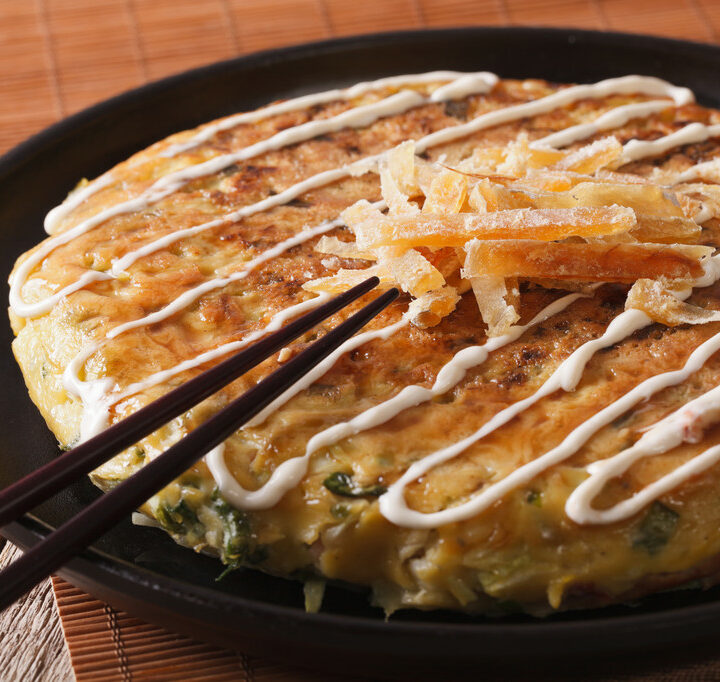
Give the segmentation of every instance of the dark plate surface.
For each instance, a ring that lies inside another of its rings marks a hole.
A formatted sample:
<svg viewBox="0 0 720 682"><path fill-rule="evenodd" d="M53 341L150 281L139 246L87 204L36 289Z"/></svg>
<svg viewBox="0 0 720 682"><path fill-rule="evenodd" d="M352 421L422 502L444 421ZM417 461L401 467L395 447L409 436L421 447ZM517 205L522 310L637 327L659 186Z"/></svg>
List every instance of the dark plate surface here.
<svg viewBox="0 0 720 682"><path fill-rule="evenodd" d="M614 655L637 654L653 647L677 654L720 634L720 588L704 592L682 591L648 598L639 605L561 615L540 621L520 616L489 620L438 612L395 615L389 622L368 604L365 593L330 587L322 614L305 614L300 584L242 570L217 583L220 563L179 547L160 531L132 526L128 520L60 572L62 576L96 596L138 615L207 640L341 670L381 674L429 672L436 666L475 669L525 664L535 666L572 653L594 658L592 667ZM656 75L693 89L701 104L720 107L720 48L658 38L558 29L494 29L480 28L391 34L332 41L254 55L195 70L116 97L53 126L0 159L0 267L5 278L17 256L41 240L43 214L60 201L81 177L94 177L132 153L169 134L222 115L256 107L275 99L393 74L443 69L492 70L504 77L539 77L561 82L589 82L630 73ZM7 323L2 324L0 413L5 423L0 435L0 486L4 486L58 454L55 441L29 399L9 349L12 334ZM85 480L36 510L34 515L4 529L4 535L27 548L98 494Z"/></svg>

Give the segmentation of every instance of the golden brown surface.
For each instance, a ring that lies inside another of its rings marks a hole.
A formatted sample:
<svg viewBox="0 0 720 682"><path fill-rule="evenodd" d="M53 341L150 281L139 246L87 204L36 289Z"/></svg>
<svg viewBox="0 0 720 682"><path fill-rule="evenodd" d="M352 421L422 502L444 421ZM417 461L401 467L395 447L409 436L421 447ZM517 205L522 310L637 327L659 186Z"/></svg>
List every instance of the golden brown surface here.
<svg viewBox="0 0 720 682"><path fill-rule="evenodd" d="M181 542L284 575L317 572L330 578L368 584L382 606L494 608L486 596L539 611L589 601L607 602L716 570L696 569L720 552L720 512L716 503L717 467L661 499L678 516L671 539L659 551L648 551L637 539L646 514L611 526L579 527L564 516L564 500L585 475L580 466L618 451L639 437L640 429L718 382L719 362L711 361L684 385L664 391L600 433L574 457L511 494L475 519L426 532L397 528L380 516L375 497L342 498L322 484L334 472L352 473L356 484L388 486L417 458L468 435L504 407L533 393L560 363L581 344L601 335L609 321L623 309L626 288L609 284L494 353L444 397L403 412L388 423L314 454L307 477L271 510L238 514L213 497L214 483L201 463L145 506ZM148 315L217 272L224 274L301 229L334 217L358 199L379 199L377 176L369 174L307 193L292 204L186 239L135 263L126 279L96 283L66 298L46 316L13 323L18 337L13 346L33 398L63 445L77 440L81 407L59 384L63 369L84 344L103 337L113 326ZM111 259L169 232L202 222L270 195L318 171L333 168L486 111L548 94L554 85L506 81L487 96L471 97L466 106L427 105L359 130L347 130L263 156L191 184L146 211L110 220L51 254L25 289L25 298L41 297L76 279L85 268L107 269ZM405 328L385 341L374 341L344 356L328 373L258 427L244 429L227 442L226 460L242 486L258 488L280 462L302 454L312 434L353 416L413 383L429 387L440 369L459 349L483 342L485 335L472 294L466 294L453 314L431 329ZM437 468L407 490L409 506L426 512L444 508L555 446L573 428L648 376L680 367L694 347L720 330L715 323L697 327L649 327L592 358L576 391L552 395L451 462ZM315 253L312 240L255 269L245 279L210 293L167 321L133 330L103 344L86 365L87 379L110 376L122 387L264 326L274 313L311 295L301 289L303 282L362 263ZM338 113L348 105L335 103L314 110L279 116L256 125L239 127L174 160L157 156L167 143L156 145L115 170L119 182L97 194L72 215L65 227L139 192L168 170L242 147L289 126ZM149 438L95 472L94 479L104 488L123 478L277 364L273 359ZM532 139L566 127L608 108L644 98L612 97L491 129L452 145L431 150L429 158L459 159L476 145L503 146L524 129ZM626 495L720 438L718 430L708 433L704 441L640 463L602 496L601 506ZM689 106L634 122L613 132L621 142L665 135L692 120L717 122L718 113ZM683 168L718 153L715 141L672 150L667 156L625 166L621 171L646 175L656 166ZM188 373L117 403L112 418L121 418L189 377ZM559 294L530 286L522 297L521 321L526 321ZM397 321L408 303L402 299L370 325L373 329ZM714 286L694 294L690 301L719 309ZM716 245L715 225L710 223L698 243ZM315 337L313 333L291 348L293 352ZM318 333L336 324L337 318L324 323ZM331 233L347 241L347 229Z"/></svg>

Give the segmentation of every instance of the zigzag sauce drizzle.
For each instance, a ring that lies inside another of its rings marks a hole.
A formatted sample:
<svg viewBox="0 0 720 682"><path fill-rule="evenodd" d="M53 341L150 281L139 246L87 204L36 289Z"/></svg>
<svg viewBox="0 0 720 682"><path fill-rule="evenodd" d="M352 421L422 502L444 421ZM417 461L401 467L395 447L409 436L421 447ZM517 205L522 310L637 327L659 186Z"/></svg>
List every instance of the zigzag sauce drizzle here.
<svg viewBox="0 0 720 682"><path fill-rule="evenodd" d="M278 115L301 110L314 106L331 102L356 98L378 89L427 84L448 80L452 82L438 88L431 97L431 101L463 97L477 92L486 86L489 90L498 81L497 76L486 72L468 73L449 71L436 71L420 74L413 74L390 77L368 82L363 82L346 89L335 89L294 98L253 111L234 115L204 126L186 142L171 145L159 155L163 157L170 158L208 141L218 133L243 124L254 123ZM47 234L53 234L66 217L92 195L116 181L111 170L70 195L64 202L50 211L45 218L44 226Z"/></svg>
<svg viewBox="0 0 720 682"><path fill-rule="evenodd" d="M224 459L224 448L222 444L207 454L206 462L220 490L232 504L240 509L263 509L271 507L279 501L288 489L297 485L306 473L308 461L307 455L290 459L283 462L274 469L268 482L260 489L253 491L244 490L227 468ZM393 334L409 324L409 320L404 316L397 322L380 329L360 333L347 341L315 367L290 389L297 392L306 388L332 368L342 355L364 344L377 339L386 340Z"/></svg>
<svg viewBox="0 0 720 682"><path fill-rule="evenodd" d="M514 339L502 338L489 340L485 347L471 347L459 352L440 372L432 389L415 386L407 386L398 395L362 413L349 422L338 424L315 435L309 442L303 457L291 460L295 464L277 470L263 488L251 493L243 489L230 473L224 461L223 446L219 446L207 456L210 469L223 494L241 509L261 509L276 503L286 491L295 486L304 475L311 454L342 439L386 422L404 410L445 392L462 379L465 369L454 384L443 383L443 372L457 371L464 358L477 357L473 365L483 363L489 352ZM589 342L579 348L535 395L512 406L495 417L497 426L478 437L482 437L542 398L559 389L570 391L576 386L587 363L598 350L613 344L653 322L641 311L628 310L612 322L603 337ZM654 141L637 146L632 141L625 146L633 160L662 153L676 145L702 141L713 135L720 135L720 125L717 131L701 124L689 130L684 129ZM253 419L249 426L260 424L273 412L306 386L295 385ZM384 512L394 502L389 493L379 499L381 511L391 522L398 523L397 518L393 518ZM707 275L694 286L709 286L711 278L715 278L716 265L712 265ZM585 127L582 132L591 135L603 128ZM436 523L430 520L427 525L410 527L435 527ZM687 289L681 297L688 297L692 289ZM520 330L515 339L527 328L515 327ZM625 122L626 111L618 118ZM600 124L608 125L608 119ZM537 318L529 324L537 324Z"/></svg>
<svg viewBox="0 0 720 682"><path fill-rule="evenodd" d="M461 441L429 455L411 465L379 500L380 510L384 517L399 526L414 528L434 528L445 524L464 520L480 513L515 488L528 482L551 466L568 458L597 430L622 414L639 401L666 387L680 382L695 370L671 372L652 377L598 413L570 434L559 446L513 471L499 482L491 484L462 504L436 512L424 513L410 509L405 502L404 493L406 486L437 466L457 456L472 445L507 423L543 398L559 390L570 391L577 385L588 362L596 352L620 341L653 322L644 312L630 309L620 314L611 323L601 337L583 344L562 363L536 393L500 411L477 431ZM706 287L720 279L720 256L715 256L706 262L706 274L694 283L694 287ZM720 333L697 349L690 358L703 359L698 368L720 347ZM684 299L690 295L691 287L677 296ZM687 366L695 366L689 358Z"/></svg>
<svg viewBox="0 0 720 682"><path fill-rule="evenodd" d="M160 178L137 197L112 206L87 219L65 232L44 242L37 251L27 258L17 270L11 283L10 302L15 313L23 317L33 317L46 313L63 297L94 281L111 279L114 273L88 271L80 279L41 301L31 304L26 303L21 296L21 288L30 273L55 249L90 231L113 217L141 211L171 195L193 180L216 173L235 163L253 158L270 151L276 150L326 134L348 128L365 127L382 118L400 114L416 107L436 100L406 89L377 102L352 108L330 118L312 121L280 131L269 138L232 153L225 154L168 174ZM464 76L460 89L446 86L438 90L442 95L453 96L457 93L488 92L498 80L491 74L479 73L473 75L472 88ZM344 175L331 172L323 185L351 174L350 167L346 167ZM205 224L204 229L222 224L223 218ZM277 201L276 205L287 202L271 197Z"/></svg>
<svg viewBox="0 0 720 682"><path fill-rule="evenodd" d="M84 381L79 378L79 373L89 357L100 348L102 342L94 342L83 348L68 365L63 374L63 386L70 393L80 398L85 406L84 413L93 413L81 427L81 440L87 439L107 426L107 412L110 406L123 398L162 382L171 376L197 366L235 350L279 328L283 322L320 304L327 299L322 295L280 311L263 330L250 333L244 340L229 343L190 359L173 368L156 373L142 381L127 387L120 393L104 394L112 388L112 379ZM247 263L242 270L226 277L213 279L187 291L162 309L145 317L115 327L106 335L106 339L114 338L131 329L165 319L186 306L211 289L223 287L232 281L238 281L246 277L258 266L276 257L285 251L311 238L325 233L339 225L341 221L329 221L318 226L306 230L278 244Z"/></svg>
<svg viewBox="0 0 720 682"><path fill-rule="evenodd" d="M602 97L616 93L658 94L672 97L673 101L652 101L620 106L601 115L592 123L577 125L533 142L540 145L560 147L624 124L630 119L653 114L674 105L681 105L693 100L691 93L683 88L676 88L656 79L631 76L590 85L574 86L537 100L486 113L469 122L430 134L416 142L417 154L433 146L450 142L483 129L521 118L540 114L587 97ZM524 327L517 327L517 336L491 340L483 346L469 348L457 354L441 371L433 387L408 386L393 398L359 415L348 422L336 425L314 436L309 442L304 456L284 463L277 468L268 484L257 491L244 491L234 480L234 492L222 490L232 502L243 508L264 508L275 503L287 489L302 478L310 455L318 449L347 436L383 423L410 406L418 404L448 390L462 379L467 369L484 361L490 351L517 338L527 327L538 322L537 318ZM332 131L343 127L367 125L379 117L393 115L428 101L417 93L403 91L371 106L357 107L325 121L316 121L290 129L250 147L168 175L155 182L144 196L130 200L99 214L45 244L56 243L39 257L38 263L57 246L117 215L143 209L145 200L158 201L176 190L190 180L220 170L223 163L231 163L320 134L302 126L324 124ZM28 265L25 272L20 268L14 280L11 300L16 313L23 314L22 306L46 306L48 310L63 296L94 281L116 277L138 259L177 240L282 204L309 190L351 175L366 172L382 157L378 154L345 167L323 172L294 185L280 194L204 224L172 233L118 259L107 273L88 271L76 282L38 304L26 305L18 293L24 279L37 264ZM266 328L254 332L244 339L224 345L125 388L110 394L114 380L107 378L83 383L77 376L87 358L98 348L97 343L85 348L68 367L64 376L66 388L82 398L86 411L90 403L102 403L104 409L89 412L84 431L88 433L103 428L103 419L107 422L107 411L112 404L130 395L249 343L282 324L283 320L319 303L318 299L313 299L276 314ZM247 276L248 271L290 247L283 245L287 242L301 243L336 226L338 220L304 231L253 260L249 269L207 282L187 292L160 311L117 327L107 335L112 338L130 329L164 319L186 306L208 291ZM583 368L594 352L606 342L615 343L619 333L629 333L649 323L649 318L638 311L627 311L612 322L604 336L581 347L561 366L551 379L558 375L558 385L551 390L545 385L532 398L539 398L559 388L570 391L580 378ZM624 161L662 153L675 146L704 140L720 134L720 126L691 125L653 142L632 141L625 145ZM258 422L329 369L343 353L373 338L386 338L408 323L405 317L393 325L354 337L323 364L258 417ZM436 90L429 99L435 101L485 91L495 85L490 74L469 74L460 76L453 82ZM205 141L218 132L232 126L227 120L202 129L190 142L168 148L165 155L175 155ZM93 183L75 194L61 208L67 207L67 213L95 192L113 181L108 173ZM219 448L207 458L216 479L223 479L229 476ZM393 489L381 499L381 511L393 505ZM552 305L569 305L578 295L564 297ZM64 217L60 211L47 217L50 224ZM262 111L233 117L239 125L243 116L263 116ZM427 74L409 78L428 78L427 83L435 74ZM466 506L462 505L436 514L455 511ZM522 411L525 400L510 408L519 406ZM296 482L287 486L287 482L299 476ZM85 228L66 238L84 224ZM445 449L441 453L457 447L460 443ZM575 358L575 369L568 361ZM413 471L413 466L401 480ZM286 106L290 103L282 103L276 107ZM97 418L104 411L106 417ZM258 145L265 145L258 152Z"/></svg>
<svg viewBox="0 0 720 682"><path fill-rule="evenodd" d="M342 224L337 219L306 230L265 252L248 263L242 271L208 281L186 292L159 311L117 327L108 334L108 338L113 338L126 331L165 319L188 305L205 293L246 277L252 269L268 261L290 248L322 234ZM113 263L112 270L115 274L121 273L139 258L182 238L224 223L236 220L287 202L314 187L332 182L339 173L343 178L350 166L317 174L293 186L281 193L211 222L169 234L133 252L127 254ZM703 141L714 135L720 135L720 126L706 126L702 124L690 124L684 128L651 142L630 141L625 146L626 154L633 160L662 153L677 145ZM83 349L67 368L63 379L65 388L78 397L85 396L90 400L83 402L91 416L83 433L90 434L96 432L91 424L101 424L107 421L98 420L97 414L106 414L110 406L120 398L108 403L104 400L100 400L99 385L95 383L81 391L77 373L84 362L99 346L93 345L93 350ZM277 399L254 419L251 425L258 425L270 414L302 389L293 387ZM714 168L710 161L684 171L676 180L681 182L702 174L703 166ZM160 372L139 383L143 389L163 381L164 372ZM360 172L371 162L376 162L379 157L369 157L357 163L351 172ZM183 367L193 367L204 363L202 356L183 362ZM600 116L594 124L584 124L583 132L590 136L598 131L592 126L597 126ZM99 402L104 405L99 410L89 406ZM576 142L580 131L575 131L571 139ZM625 120L627 109L618 120ZM88 276L104 274L91 271ZM382 202L377 202L377 207L383 207ZM537 142L545 143L548 137Z"/></svg>
<svg viewBox="0 0 720 682"><path fill-rule="evenodd" d="M362 82L345 89L335 89L294 98L252 111L235 115L205 126L187 141L171 145L160 154L164 157L173 157L208 141L218 133L244 124L253 123L281 114L302 110L316 105L359 97L377 89L426 84L449 80L453 82L439 88L433 94L431 101L460 98L476 92L476 80L481 77L489 83L497 82L497 76L484 72L478 74L449 71L437 71L420 74L413 74L384 78L368 82ZM50 211L46 217L44 224L47 234L53 234L62 221L88 198L116 180L109 171L72 194L61 204ZM617 109L633 113L619 123L607 121L606 128L597 121L598 129L583 136L588 137L598 131L622 125L630 119L654 113L668 107L668 102L630 104ZM692 94L688 89L671 87L667 92L654 91L646 94L668 94L678 107L694 100ZM546 140L545 145L564 146L572 142L557 142Z"/></svg>
<svg viewBox="0 0 720 682"><path fill-rule="evenodd" d="M685 442L698 442L702 437L702 427L717 422L720 405L720 387L715 387L686 404L649 428L633 446L609 458L590 464L587 468L590 477L581 483L568 498L565 509L569 517L580 524L608 524L630 517L659 496L673 489L688 478L701 472L720 461L720 445L712 446L625 500L611 507L600 510L592 508L592 502L608 481L623 474L637 461L644 457L665 453ZM682 369L653 377L637 387L640 400L665 387L682 383L693 373L699 370L710 357L720 349L720 334L716 334L697 348L689 358ZM576 441L592 436L591 421L596 430L607 424L601 411L583 425L590 434L572 432L561 445L573 450ZM609 414L616 412L632 402L630 391L621 401Z"/></svg>
<svg viewBox="0 0 720 682"><path fill-rule="evenodd" d="M541 147L562 148L602 132L618 128L637 118L643 118L680 104L676 99L673 103L663 100L658 100L618 106L602 114L592 122L579 124L551 134L532 142L530 147Z"/></svg>
<svg viewBox="0 0 720 682"><path fill-rule="evenodd" d="M280 193L211 221L185 229L172 232L114 261L109 272L112 277L118 277L139 259L180 240L223 225L238 221L244 218L286 203L309 191L326 185L351 175L360 175L374 167L383 155L379 154L365 158L348 166L321 172L289 187ZM662 145L669 144L664 137L650 143L645 143L643 156L650 156L662 152ZM594 124L583 124L583 137L579 137L581 131L576 131L573 136L573 142L595 134ZM692 130L695 139L690 135L685 135L682 139L701 142L711 136L706 130ZM93 276L88 282L78 282L76 288L81 288L91 281L95 281L94 274L99 279L105 279L104 274L93 272L87 274ZM698 222L704 222L712 215L695 216ZM421 154L423 138L416 143L416 147ZM619 120L625 122L627 111L620 118L607 120ZM536 142L544 144L547 138L542 138ZM634 159L642 158L636 150ZM667 108L668 102L663 102L663 108ZM689 142L681 141L676 144L686 144ZM632 145L634 141L630 141L625 147ZM720 136L720 125L719 130L714 133ZM626 105L632 107L638 105Z"/></svg>
<svg viewBox="0 0 720 682"><path fill-rule="evenodd" d="M526 325L512 327L506 335L489 339L482 346L471 346L459 352L441 368L432 387L428 389L418 385L411 385L404 388L395 396L361 413L348 422L339 423L313 436L307 444L304 455L284 462L274 470L269 480L257 491L248 491L241 487L226 465L224 458L224 446L220 445L208 454L206 460L214 479L225 498L240 509L264 509L276 504L286 492L297 485L305 475L312 454L345 438L385 423L404 411L445 393L461 382L468 370L483 363L491 352L516 340L528 329L565 309L583 294L570 294L559 299L544 308ZM330 356L311 373L272 403L249 424L262 423L267 416L294 395L308 386L330 369L341 353L336 357ZM355 341L359 335L350 340Z"/></svg>
<svg viewBox="0 0 720 682"><path fill-rule="evenodd" d="M114 261L108 273L89 271L73 284L38 304L32 312L51 307L65 295L94 281L116 277L132 265L136 260L176 241L286 203L306 192L354 174L361 174L378 161L379 155L366 158L348 166L322 172L295 184L278 194L204 224L170 233ZM676 105L692 101L692 94L684 88L677 88L657 79L632 76L602 82L592 85L575 86L538 100L491 112L466 124L448 130L457 138L467 134L467 126L479 129L562 105L576 97L584 97L597 90L596 96L603 96L613 88L623 92L639 90L653 94L665 94L671 96ZM291 247L321 234L339 225L338 220L304 231L251 261L242 271L223 278L216 278L186 292L178 299L159 311L121 326L111 331L107 337L111 338L127 330L164 319L209 291L245 277L248 271ZM656 106L668 107L671 103L664 101L625 105L600 116L594 123L567 129L573 135L563 140L551 140L552 135L537 141L543 144L569 143L590 135L613 124L621 125L632 117L647 114L648 107L654 111ZM487 73L463 75L456 81L436 90L431 97L436 99L466 95L471 87L477 87L476 78L493 81ZM66 389L77 395L94 395L91 390L81 391L77 372L82 366L79 362L80 357L86 359L92 354L83 349L69 366L64 376ZM433 145L434 134L418 140L417 147L418 154ZM145 386L157 384L150 376ZM17 275L12 286L20 288ZM269 414L269 407L255 421ZM68 201L73 204L74 195ZM279 406L280 398L274 405Z"/></svg>
<svg viewBox="0 0 720 682"><path fill-rule="evenodd" d="M378 89L437 83L443 81L453 81L446 85L439 87L429 99L434 102L465 97L479 92L478 88L491 88L498 82L498 76L487 72L471 73L448 71L436 71L420 74L413 74L389 77L367 82L362 82L345 89L336 89L306 95L288 100L253 111L230 116L219 121L205 126L186 142L170 145L160 156L171 157L211 140L217 133L245 124L257 122L276 115L307 109L311 107L335 101L355 99Z"/></svg>

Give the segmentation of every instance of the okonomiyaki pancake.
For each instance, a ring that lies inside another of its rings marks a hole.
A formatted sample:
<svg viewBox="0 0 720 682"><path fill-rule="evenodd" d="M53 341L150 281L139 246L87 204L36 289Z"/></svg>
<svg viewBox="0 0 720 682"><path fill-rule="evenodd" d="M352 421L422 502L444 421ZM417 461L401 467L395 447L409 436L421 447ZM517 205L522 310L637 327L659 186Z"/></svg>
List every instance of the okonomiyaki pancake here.
<svg viewBox="0 0 720 682"><path fill-rule="evenodd" d="M245 566L306 581L307 607L317 609L324 579L367 586L384 610L448 608L491 613L517 609L535 613L620 602L689 583L711 585L720 575L720 358L720 256L714 255L720 236L720 113L696 105L690 91L654 78L631 76L578 86L500 79L489 73L436 72L390 78L291 100L216 121L157 143L90 182L84 180L45 220L49 237L19 259L11 276L10 309L16 355L32 398L64 449L72 447L370 274L405 291L399 300L228 440L139 510L184 546L217 555L229 569ZM364 299L95 471L91 480L105 490L124 480L230 401L364 304Z"/></svg>

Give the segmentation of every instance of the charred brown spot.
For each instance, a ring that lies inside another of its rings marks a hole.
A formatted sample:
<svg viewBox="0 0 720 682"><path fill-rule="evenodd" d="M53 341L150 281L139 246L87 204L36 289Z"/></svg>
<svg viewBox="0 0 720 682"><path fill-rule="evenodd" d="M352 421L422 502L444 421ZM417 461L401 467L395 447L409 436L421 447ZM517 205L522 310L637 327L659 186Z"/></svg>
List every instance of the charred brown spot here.
<svg viewBox="0 0 720 682"><path fill-rule="evenodd" d="M656 323L647 326L634 332L630 338L634 340L643 340L649 338L660 339L663 335L663 326Z"/></svg>
<svg viewBox="0 0 720 682"><path fill-rule="evenodd" d="M428 134L434 130L434 119L428 116L424 116L417 121L421 131L425 134Z"/></svg>
<svg viewBox="0 0 720 682"><path fill-rule="evenodd" d="M546 357L546 353L542 348L538 347L524 347L521 351L520 355L523 362L534 362L538 360L542 359Z"/></svg>
<svg viewBox="0 0 720 682"><path fill-rule="evenodd" d="M219 190L215 190L208 192L206 191L202 193L211 200L213 204L220 206L234 206L235 204L234 198L223 192Z"/></svg>
<svg viewBox="0 0 720 682"><path fill-rule="evenodd" d="M308 208L313 206L312 202L298 198L294 198L285 205L297 208Z"/></svg>
<svg viewBox="0 0 720 682"><path fill-rule="evenodd" d="M258 275L257 282L260 285L265 285L274 284L285 283L285 280L281 273L277 272L268 271L264 271Z"/></svg>
<svg viewBox="0 0 720 682"><path fill-rule="evenodd" d="M444 107L444 111L447 116L462 120L467 120L469 104L468 104L467 100L460 100L458 101L450 101L445 103Z"/></svg>
<svg viewBox="0 0 720 682"><path fill-rule="evenodd" d="M627 293L627 287L625 287L614 285L604 286L602 291L603 299L600 305L605 308L614 310L623 307Z"/></svg>
<svg viewBox="0 0 720 682"><path fill-rule="evenodd" d="M712 141L706 141L708 142L698 143L681 147L679 151L694 163L699 163L707 159L714 157L717 152L717 145Z"/></svg>
<svg viewBox="0 0 720 682"><path fill-rule="evenodd" d="M526 373L519 369L513 371L499 380L498 383L499 386L506 389L526 383L528 378Z"/></svg>
<svg viewBox="0 0 720 682"><path fill-rule="evenodd" d="M340 398L341 394L341 390L339 386L315 383L308 387L307 391L312 395L320 396L329 400L336 400Z"/></svg>
<svg viewBox="0 0 720 682"><path fill-rule="evenodd" d="M635 414L633 411L629 411L617 418L611 422L611 427L618 429L628 425L630 421L634 418Z"/></svg>
<svg viewBox="0 0 720 682"><path fill-rule="evenodd" d="M268 166L261 166L247 165L243 170L243 177L247 179L254 178L258 178L266 174L270 174L274 173L277 169L276 167Z"/></svg>
<svg viewBox="0 0 720 682"><path fill-rule="evenodd" d="M235 190L239 192L243 192L262 191L270 184L268 176L272 176L278 169L271 166L261 166L249 165L244 168L233 178L232 183Z"/></svg>

